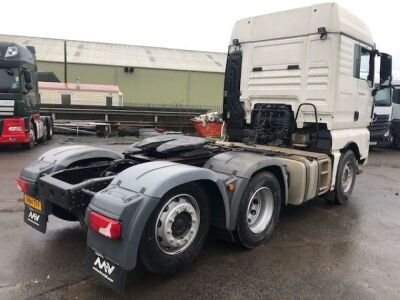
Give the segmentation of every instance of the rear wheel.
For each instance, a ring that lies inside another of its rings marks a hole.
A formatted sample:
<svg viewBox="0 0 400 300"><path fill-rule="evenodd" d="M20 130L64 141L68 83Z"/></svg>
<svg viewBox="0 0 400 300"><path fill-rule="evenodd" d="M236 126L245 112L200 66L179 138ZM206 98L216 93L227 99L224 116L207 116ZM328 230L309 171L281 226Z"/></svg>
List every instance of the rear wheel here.
<svg viewBox="0 0 400 300"><path fill-rule="evenodd" d="M53 138L53 122L51 121L50 120L47 124L47 139L50 140Z"/></svg>
<svg viewBox="0 0 400 300"><path fill-rule="evenodd" d="M86 210L86 208L81 208L83 209L79 209L76 213L76 216L82 228L86 231L88 230L88 226L85 218Z"/></svg>
<svg viewBox="0 0 400 300"><path fill-rule="evenodd" d="M43 136L40 140L40 142L44 142L48 140L48 125L46 121L43 126L44 126L43 131Z"/></svg>
<svg viewBox="0 0 400 300"><path fill-rule="evenodd" d="M206 195L201 185L194 183L190 183L175 188L169 192L161 199L160 203L154 211L148 221L141 238L139 254L141 262L151 273L168 274L174 273L187 266L197 257L205 242L209 228L210 220L210 213Z"/></svg>
<svg viewBox="0 0 400 300"><path fill-rule="evenodd" d="M36 137L34 129L32 122L29 122L29 136L30 140L23 146L27 149L31 149L35 146L36 142Z"/></svg>
<svg viewBox="0 0 400 300"><path fill-rule="evenodd" d="M397 149L400 145L400 136L398 136L394 134L393 135L393 139L391 145L391 146L393 149Z"/></svg>
<svg viewBox="0 0 400 300"><path fill-rule="evenodd" d="M52 206L52 214L58 218L67 221L77 221L78 219L74 214L54 204Z"/></svg>
<svg viewBox="0 0 400 300"><path fill-rule="evenodd" d="M281 196L280 185L276 177L271 172L261 172L251 179L244 193L239 205L236 229L234 232L235 239L243 248L251 249L269 239L272 235L276 227L279 217L281 206Z"/></svg>
<svg viewBox="0 0 400 300"><path fill-rule="evenodd" d="M349 200L351 196L354 186L356 178L357 170L357 163L355 155L352 150L347 150L342 156L339 162L336 178L335 199L336 204L343 204Z"/></svg>

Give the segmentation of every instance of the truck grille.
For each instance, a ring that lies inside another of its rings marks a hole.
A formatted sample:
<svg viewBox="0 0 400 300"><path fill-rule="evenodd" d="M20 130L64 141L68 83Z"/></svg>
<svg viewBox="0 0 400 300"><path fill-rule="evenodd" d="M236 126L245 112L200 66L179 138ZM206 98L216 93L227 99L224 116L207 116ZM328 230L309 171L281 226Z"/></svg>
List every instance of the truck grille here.
<svg viewBox="0 0 400 300"><path fill-rule="evenodd" d="M367 128L370 130L371 136L380 135L381 135L385 134L390 127L389 116L390 115L376 115L373 121L369 127Z"/></svg>
<svg viewBox="0 0 400 300"><path fill-rule="evenodd" d="M14 111L15 101L13 100L2 100L1 98L0 103L0 116L12 116L14 115Z"/></svg>

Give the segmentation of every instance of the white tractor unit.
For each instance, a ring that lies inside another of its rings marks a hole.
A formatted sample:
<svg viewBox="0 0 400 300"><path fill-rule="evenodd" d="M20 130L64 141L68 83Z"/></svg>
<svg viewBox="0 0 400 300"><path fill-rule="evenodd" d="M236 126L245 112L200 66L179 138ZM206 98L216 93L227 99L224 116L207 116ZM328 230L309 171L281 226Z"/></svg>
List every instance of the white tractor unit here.
<svg viewBox="0 0 400 300"><path fill-rule="evenodd" d="M48 215L53 214L65 220L79 220L88 231L87 238L88 252L86 262L91 273L116 290L123 289L127 272L135 268L139 259L150 272L167 274L175 272L191 263L202 249L210 227L245 248L251 249L269 239L276 228L282 206L299 205L320 196L342 204L351 197L359 165L367 163L370 137L368 127L372 118L373 96L377 90L390 85L391 71L391 56L377 51L370 31L361 20L334 3L327 3L239 20L234 27L228 52L223 99L223 137L218 141L179 135L165 135L146 139L133 144L121 155L108 150L86 146L68 146L54 149L44 154L35 162L22 171L18 183L25 195L25 222L42 232L46 231ZM375 59L381 59L379 87L374 89ZM30 220L31 210L40 216L37 220Z"/></svg>

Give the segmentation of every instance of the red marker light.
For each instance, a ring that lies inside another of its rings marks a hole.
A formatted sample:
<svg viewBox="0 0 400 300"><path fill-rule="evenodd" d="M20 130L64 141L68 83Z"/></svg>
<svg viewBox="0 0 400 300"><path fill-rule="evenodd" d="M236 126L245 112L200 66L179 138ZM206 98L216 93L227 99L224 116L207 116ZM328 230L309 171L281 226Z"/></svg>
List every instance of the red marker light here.
<svg viewBox="0 0 400 300"><path fill-rule="evenodd" d="M120 238L121 234L121 222L117 220L112 219L93 211L90 211L89 214L88 218L89 228L110 239L116 239Z"/></svg>
<svg viewBox="0 0 400 300"><path fill-rule="evenodd" d="M17 181L17 186L18 190L19 190L24 193L27 194L29 193L29 183L26 181L20 178L18 178Z"/></svg>

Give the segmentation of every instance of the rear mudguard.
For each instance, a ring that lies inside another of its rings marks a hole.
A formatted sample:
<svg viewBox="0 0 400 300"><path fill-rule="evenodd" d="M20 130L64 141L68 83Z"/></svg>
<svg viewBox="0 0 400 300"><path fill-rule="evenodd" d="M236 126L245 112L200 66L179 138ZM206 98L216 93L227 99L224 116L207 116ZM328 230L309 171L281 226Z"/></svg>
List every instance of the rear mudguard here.
<svg viewBox="0 0 400 300"><path fill-rule="evenodd" d="M38 160L26 167L21 171L20 178L28 182L29 184L29 195L36 197L39 197L38 182L39 178L46 174L50 174L64 169L79 161L95 159L109 159L107 160L121 159L121 156L114 152L109 150L97 148L96 147L81 145L76 145L72 146L66 146L58 147L46 152L38 158ZM51 213L51 206L48 204L46 210L47 214Z"/></svg>
<svg viewBox="0 0 400 300"><path fill-rule="evenodd" d="M89 229L87 237L88 246L96 250L112 261L125 269L130 270L135 267L140 240L144 228L151 214L158 204L163 195L173 188L186 183L202 180L207 180L215 183L221 193L224 204L225 211L229 211L228 205L228 197L226 192L225 183L218 177L217 173L205 168L202 168L165 161L158 161L140 164L127 169L120 173L110 184L107 188L97 193L92 199L87 210L87 215L93 210L111 218L120 220L122 223L122 234L121 239L115 240L110 240Z"/></svg>
<svg viewBox="0 0 400 300"><path fill-rule="evenodd" d="M97 148L96 147L81 145L74 145L72 146L64 146L58 147L46 152L38 158L39 159L23 169L20 176L21 178L31 182L36 182L39 177L43 174L50 174L63 169L79 161L93 159L101 158L113 160L122 158L120 155L110 150Z"/></svg>
<svg viewBox="0 0 400 300"><path fill-rule="evenodd" d="M281 187L282 202L286 205L288 200L288 173L284 164L273 157L253 152L241 152L229 151L210 158L204 167L217 172L220 176L224 174L229 177L225 180L231 183L235 183L235 190L229 194L229 217L227 220L227 230L232 231L236 228L237 215L240 201L249 181L254 174L262 170L266 170L273 171L274 175L278 177Z"/></svg>
<svg viewBox="0 0 400 300"><path fill-rule="evenodd" d="M120 173L107 188L95 194L90 203L87 210L87 216L92 210L122 222L122 234L121 239L111 240L89 229L87 237L87 245L126 270L135 268L141 236L148 219L158 204L163 195L176 186L195 181L210 181L215 183L218 188L223 203L225 219L222 229L229 231L235 230L236 217L241 197L249 180L257 171L270 167L278 168L283 177L285 191L283 197L287 199L287 176L284 166L277 160L273 158L254 153L227 152L215 156L209 160L203 168L163 161L150 162L134 166ZM228 191L227 187L231 182L235 185L234 191Z"/></svg>

